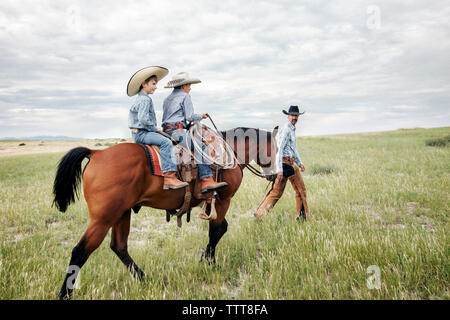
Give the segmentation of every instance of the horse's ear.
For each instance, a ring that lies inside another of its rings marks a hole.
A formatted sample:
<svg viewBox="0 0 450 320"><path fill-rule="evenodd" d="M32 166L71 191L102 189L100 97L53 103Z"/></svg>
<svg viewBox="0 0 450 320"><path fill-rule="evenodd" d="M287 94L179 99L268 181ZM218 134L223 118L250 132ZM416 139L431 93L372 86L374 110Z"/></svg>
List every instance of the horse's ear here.
<svg viewBox="0 0 450 320"><path fill-rule="evenodd" d="M279 126L278 126L274 127L274 128L272 132L273 137L277 137L276 136L278 132Z"/></svg>

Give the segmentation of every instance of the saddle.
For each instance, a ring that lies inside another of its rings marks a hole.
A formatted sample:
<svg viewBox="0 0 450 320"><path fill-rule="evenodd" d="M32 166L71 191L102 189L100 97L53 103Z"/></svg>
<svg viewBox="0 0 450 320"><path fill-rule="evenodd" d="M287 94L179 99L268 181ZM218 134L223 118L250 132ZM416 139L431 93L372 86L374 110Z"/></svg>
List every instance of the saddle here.
<svg viewBox="0 0 450 320"><path fill-rule="evenodd" d="M211 193L204 195L200 193L201 182L198 178L198 167L193 154L190 150L179 144L175 144L174 150L177 166L177 174L179 180L189 183L189 187L185 188L186 190L182 206L176 210L166 210L166 219L168 223L174 214L177 218L177 224L180 228L182 224L181 218L183 214L187 213L187 222L190 222L191 203L192 197L203 201L198 205L202 205L202 209L199 217L206 220L213 220L217 218L215 207L216 196ZM202 128L202 140L207 147L208 155L213 162L211 166L213 173L213 179L219 183L222 179L222 168L228 168L226 161L230 162L230 157L224 145L222 138L216 133L211 130ZM151 174L154 175L163 176L161 168L162 168L160 152L160 147L153 145L142 145L146 153ZM193 185L190 183L194 181Z"/></svg>
<svg viewBox="0 0 450 320"><path fill-rule="evenodd" d="M201 140L206 146L207 156L212 163L211 166L212 170L226 169L233 168L237 165L233 150L227 145L220 134L209 129L208 127L197 124L191 128L190 133ZM188 179L182 181L190 182L193 177L195 179L197 171L197 166L195 162L193 153L185 147L179 144L174 144L174 151L178 168L178 173L181 178ZM140 144L144 149L146 153L151 174L159 176L163 176L161 159L159 146Z"/></svg>

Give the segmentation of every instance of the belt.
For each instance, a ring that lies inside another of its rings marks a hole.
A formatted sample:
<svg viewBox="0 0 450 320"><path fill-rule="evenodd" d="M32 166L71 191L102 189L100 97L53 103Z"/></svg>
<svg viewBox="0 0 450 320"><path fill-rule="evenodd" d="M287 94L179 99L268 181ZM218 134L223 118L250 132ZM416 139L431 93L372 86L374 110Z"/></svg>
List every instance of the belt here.
<svg viewBox="0 0 450 320"><path fill-rule="evenodd" d="M292 157L283 157L282 159L283 161L289 163L287 164L293 165L294 163L294 158Z"/></svg>
<svg viewBox="0 0 450 320"><path fill-rule="evenodd" d="M183 123L179 122L178 123L174 125L170 125L164 126L163 130L166 131L172 130L175 129L180 130L184 129Z"/></svg>

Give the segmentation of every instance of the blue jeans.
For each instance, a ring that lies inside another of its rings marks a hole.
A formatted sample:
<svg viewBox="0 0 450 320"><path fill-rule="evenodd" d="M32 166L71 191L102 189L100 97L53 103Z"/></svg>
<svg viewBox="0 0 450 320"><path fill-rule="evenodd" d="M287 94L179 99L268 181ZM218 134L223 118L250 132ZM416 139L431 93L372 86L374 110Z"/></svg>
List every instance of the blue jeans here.
<svg viewBox="0 0 450 320"><path fill-rule="evenodd" d="M187 148L194 152L194 159L198 166L199 178L202 179L207 177L212 176L212 171L209 163L200 155L199 155L197 151L194 151L194 145L191 139L195 139L197 145L200 143L200 140L196 138L192 138L189 133L185 130L178 130L175 129L166 131L165 132L173 137L177 141L182 145ZM203 153L207 153L206 149L206 145L202 142L201 143Z"/></svg>
<svg viewBox="0 0 450 320"><path fill-rule="evenodd" d="M177 171L176 161L171 140L156 132L151 132L143 130L139 130L139 131L136 135L133 131L132 134L133 140L137 143L153 145L156 145L160 147L160 153L162 161L162 172L165 173L171 171Z"/></svg>

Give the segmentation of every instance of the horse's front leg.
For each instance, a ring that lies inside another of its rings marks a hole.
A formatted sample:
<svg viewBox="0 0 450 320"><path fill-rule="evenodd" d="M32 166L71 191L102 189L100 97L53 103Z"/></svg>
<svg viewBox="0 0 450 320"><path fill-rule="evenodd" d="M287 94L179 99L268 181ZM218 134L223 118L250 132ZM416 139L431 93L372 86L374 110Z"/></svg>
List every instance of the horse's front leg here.
<svg viewBox="0 0 450 320"><path fill-rule="evenodd" d="M227 231L228 224L225 218L220 224L216 224L215 221L210 221L209 232L209 242L203 254L202 253L202 258L201 260L205 259L207 262L211 263L215 263L215 250L218 243L222 237Z"/></svg>
<svg viewBox="0 0 450 320"><path fill-rule="evenodd" d="M216 205L217 219L210 221L209 230L209 242L202 256L202 260L205 259L211 263L215 263L215 250L218 243L222 237L227 231L228 224L225 218L225 215L228 209L230 204L230 200L220 200L216 201Z"/></svg>
<svg viewBox="0 0 450 320"><path fill-rule="evenodd" d="M223 170L223 181L228 183L229 186L217 192L219 198L215 202L215 207L217 215L216 219L210 221L209 230L209 242L202 256L202 260L204 258L210 262L215 263L215 250L218 243L222 237L227 231L228 224L225 218L230 205L231 200L238 189L241 183L243 175L241 167L238 166L233 169L227 170Z"/></svg>

